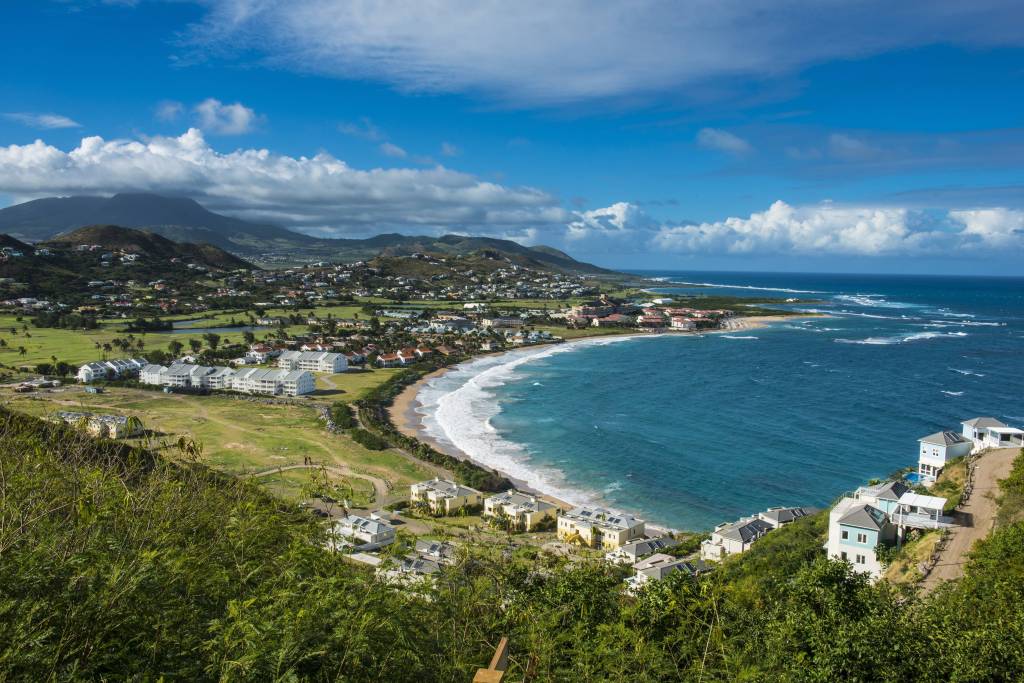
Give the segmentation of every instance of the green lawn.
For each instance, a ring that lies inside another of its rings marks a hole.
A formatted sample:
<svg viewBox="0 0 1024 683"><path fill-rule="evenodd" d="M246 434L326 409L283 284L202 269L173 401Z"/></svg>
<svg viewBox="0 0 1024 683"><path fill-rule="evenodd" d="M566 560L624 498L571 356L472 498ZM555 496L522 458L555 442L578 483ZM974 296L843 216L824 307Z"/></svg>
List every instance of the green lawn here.
<svg viewBox="0 0 1024 683"><path fill-rule="evenodd" d="M302 465L306 456L317 462L387 481L397 488L431 477L432 471L394 451L369 451L345 436L329 434L321 426L312 407L300 405L271 405L221 396L189 396L134 389L112 388L102 395L86 394L81 386L68 386L62 392L19 395L3 389L13 409L44 416L60 410L80 410L138 416L151 434L148 438L151 446L158 447L174 443L180 435L194 440L203 447L203 460L212 466L233 474L250 474L288 465Z"/></svg>

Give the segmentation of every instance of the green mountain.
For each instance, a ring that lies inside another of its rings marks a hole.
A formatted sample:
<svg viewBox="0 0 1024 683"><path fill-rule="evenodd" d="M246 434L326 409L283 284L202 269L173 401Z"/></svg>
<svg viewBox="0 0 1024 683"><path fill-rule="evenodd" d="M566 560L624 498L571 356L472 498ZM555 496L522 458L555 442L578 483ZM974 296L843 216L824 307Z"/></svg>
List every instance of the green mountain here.
<svg viewBox="0 0 1024 683"><path fill-rule="evenodd" d="M111 225L92 225L63 233L39 245L57 248L73 248L78 245L98 245L108 251L119 251L137 255L149 259L169 261L176 258L208 267L224 270L245 269L254 268L251 264L221 248L210 244L179 243L157 233Z"/></svg>
<svg viewBox="0 0 1024 683"><path fill-rule="evenodd" d="M269 263L281 263L323 260L347 262L370 259L378 255L397 256L424 253L461 256L490 250L520 265L570 273L609 274L613 272L574 259L563 252L547 246L526 247L513 241L492 238L452 235L438 237L383 234L365 239L334 239L318 238L271 225L253 223L211 212L192 199L139 193L122 193L109 198L88 196L40 199L0 209L0 232L24 241L45 241L67 231L88 225L116 225L131 228L142 228L177 242L206 243L248 258Z"/></svg>

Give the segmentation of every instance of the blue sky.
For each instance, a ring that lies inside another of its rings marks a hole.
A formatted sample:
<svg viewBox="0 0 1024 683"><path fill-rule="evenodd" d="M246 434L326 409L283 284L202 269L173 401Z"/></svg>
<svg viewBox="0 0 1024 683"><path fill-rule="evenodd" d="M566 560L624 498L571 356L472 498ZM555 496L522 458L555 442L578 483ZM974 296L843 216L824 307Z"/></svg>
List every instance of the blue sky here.
<svg viewBox="0 0 1024 683"><path fill-rule="evenodd" d="M0 44L0 202L7 204L42 196L144 190L191 195L212 209L322 235L359 236L381 232L486 234L557 246L581 258L619 267L1020 273L1024 246L1024 41L1020 3L773 3L769 2L493 3L208 0L204 2L33 2L6 7Z"/></svg>

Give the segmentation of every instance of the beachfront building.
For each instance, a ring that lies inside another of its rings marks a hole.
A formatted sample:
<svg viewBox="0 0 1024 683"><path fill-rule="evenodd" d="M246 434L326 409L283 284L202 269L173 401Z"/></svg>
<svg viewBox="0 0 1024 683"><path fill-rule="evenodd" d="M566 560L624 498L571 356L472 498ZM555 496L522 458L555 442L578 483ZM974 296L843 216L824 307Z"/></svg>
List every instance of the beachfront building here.
<svg viewBox="0 0 1024 683"><path fill-rule="evenodd" d="M403 363L402 358L396 353L391 353L387 354L381 354L376 358L376 363L379 367L388 368L400 367Z"/></svg>
<svg viewBox="0 0 1024 683"><path fill-rule="evenodd" d="M247 393L296 396L311 393L315 390L315 381L312 374L307 371L251 368L237 371L231 368L220 366L202 366L185 363L176 363L166 367L152 364L146 365L140 374L141 383L172 388L196 390L231 390Z"/></svg>
<svg viewBox="0 0 1024 683"><path fill-rule="evenodd" d="M705 540L701 545L700 555L702 560L719 561L728 555L742 553L749 549L751 545L775 528L771 523L754 516L743 518L733 523L724 523L715 527L709 539Z"/></svg>
<svg viewBox="0 0 1024 683"><path fill-rule="evenodd" d="M304 370L314 372L339 373L347 371L348 361L344 354L320 351L284 351L278 357L278 367L289 370Z"/></svg>
<svg viewBox="0 0 1024 683"><path fill-rule="evenodd" d="M628 564L632 565L647 556L677 546L680 542L670 537L662 537L650 539L644 539L627 543L612 551L606 553L605 558L610 562L617 564Z"/></svg>
<svg viewBox="0 0 1024 683"><path fill-rule="evenodd" d="M610 552L632 541L644 537L645 521L626 514L615 513L605 509L581 506L559 514L557 526L557 537L565 541L577 543L594 548L600 548Z"/></svg>
<svg viewBox="0 0 1024 683"><path fill-rule="evenodd" d="M448 515L461 509L480 505L483 495L478 491L449 480L436 478L410 485L410 502L423 504L427 506L433 515Z"/></svg>
<svg viewBox="0 0 1024 683"><path fill-rule="evenodd" d="M935 482L937 478L949 461L969 454L974 446L973 442L960 433L949 431L942 431L920 438L918 477L920 482L925 485L929 485Z"/></svg>
<svg viewBox="0 0 1024 683"><path fill-rule="evenodd" d="M675 330L686 331L692 331L696 329L696 325L695 321L687 317L677 316L670 317L670 327Z"/></svg>
<svg viewBox="0 0 1024 683"><path fill-rule="evenodd" d="M141 369L147 365L146 359L128 358L90 362L81 365L75 377L81 382L86 383L98 380L107 380L138 376Z"/></svg>
<svg viewBox="0 0 1024 683"><path fill-rule="evenodd" d="M978 417L962 422L963 435L974 444L973 451L979 451L988 448L997 448L1020 447L1024 446L1024 430L1011 427L993 417Z"/></svg>
<svg viewBox="0 0 1024 683"><path fill-rule="evenodd" d="M546 520L557 520L558 509L556 505L540 499L536 496L514 490L510 490L488 498L484 500L483 516L494 519L502 518L507 519L514 528L526 531L531 531L536 528Z"/></svg>
<svg viewBox="0 0 1024 683"><path fill-rule="evenodd" d="M682 571L692 576L704 571L704 566L702 562L692 562L661 553L657 553L633 564L634 575L625 580L627 592L633 594L649 582L660 580L673 573Z"/></svg>
<svg viewBox="0 0 1024 683"><path fill-rule="evenodd" d="M390 524L358 515L350 515L336 522L333 529L335 537L344 539L353 544L360 550L373 550L393 543L396 537L395 530Z"/></svg>

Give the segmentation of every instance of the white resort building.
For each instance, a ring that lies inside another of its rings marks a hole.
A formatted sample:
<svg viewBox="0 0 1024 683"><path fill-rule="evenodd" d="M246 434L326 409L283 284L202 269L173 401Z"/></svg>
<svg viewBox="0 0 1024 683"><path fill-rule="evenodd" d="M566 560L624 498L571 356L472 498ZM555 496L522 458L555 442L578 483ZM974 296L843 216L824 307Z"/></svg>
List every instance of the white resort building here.
<svg viewBox="0 0 1024 683"><path fill-rule="evenodd" d="M86 363L80 366L75 378L84 383L88 383L97 380L118 379L137 376L141 370L147 363L146 359L129 358L125 359L104 360Z"/></svg>
<svg viewBox="0 0 1024 683"><path fill-rule="evenodd" d="M512 490L485 499L483 516L488 517L506 516L516 527L526 531L531 531L546 519L557 519L558 507L533 495Z"/></svg>
<svg viewBox="0 0 1024 683"><path fill-rule="evenodd" d="M183 363L176 363L167 367L158 365L145 365L140 374L141 383L173 388L196 389L219 389L258 394L295 396L311 393L315 390L315 379L309 371L253 368L238 371L222 366L202 366Z"/></svg>
<svg viewBox="0 0 1024 683"><path fill-rule="evenodd" d="M581 507L559 514L557 528L557 537L565 541L577 542L592 548L600 548L611 551L644 536L645 522L627 514L615 513L602 508Z"/></svg>
<svg viewBox="0 0 1024 683"><path fill-rule="evenodd" d="M395 529L388 523L357 515L350 515L334 523L334 535L352 543L360 550L372 550L393 543L396 536Z"/></svg>
<svg viewBox="0 0 1024 683"><path fill-rule="evenodd" d="M277 363L280 368L291 370L303 370L315 372L336 373L346 372L348 363L346 356L340 353L313 351L284 351L278 357Z"/></svg>
<svg viewBox="0 0 1024 683"><path fill-rule="evenodd" d="M426 504L433 514L448 515L462 508L476 506L481 503L482 495L479 491L459 484L453 481L437 478L413 484L410 487L410 502Z"/></svg>

